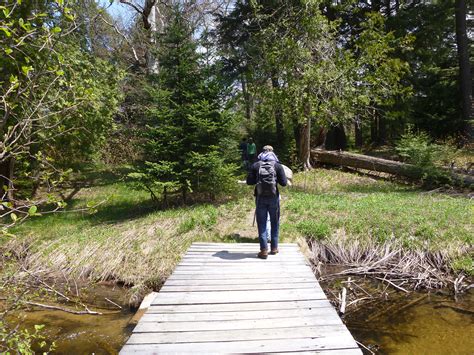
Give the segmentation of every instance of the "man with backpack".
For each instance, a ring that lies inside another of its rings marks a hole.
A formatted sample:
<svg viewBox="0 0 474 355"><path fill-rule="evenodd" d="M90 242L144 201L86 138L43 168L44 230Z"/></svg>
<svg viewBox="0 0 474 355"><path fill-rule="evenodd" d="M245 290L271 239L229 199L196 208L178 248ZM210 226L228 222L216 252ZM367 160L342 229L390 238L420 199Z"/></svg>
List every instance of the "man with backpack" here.
<svg viewBox="0 0 474 355"><path fill-rule="evenodd" d="M287 178L284 170L273 151L272 147L268 145L263 148L263 152L259 156L259 160L251 166L247 179L247 185L256 185L255 189L256 205L256 216L260 247L259 258L264 259L268 258L268 247L266 235L266 229L267 215L270 215L271 231L271 247L270 254L274 255L278 253L279 220L280 214L279 197L279 193L277 185L287 186Z"/></svg>

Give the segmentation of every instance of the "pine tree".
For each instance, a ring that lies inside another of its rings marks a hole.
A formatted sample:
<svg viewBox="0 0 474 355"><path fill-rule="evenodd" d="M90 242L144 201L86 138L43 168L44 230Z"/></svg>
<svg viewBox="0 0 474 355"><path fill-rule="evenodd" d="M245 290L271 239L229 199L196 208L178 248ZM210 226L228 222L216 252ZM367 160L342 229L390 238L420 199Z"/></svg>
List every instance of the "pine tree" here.
<svg viewBox="0 0 474 355"><path fill-rule="evenodd" d="M227 163L223 157L222 152L224 138L229 136L233 125L232 115L226 110L225 102L220 97L223 89L218 78L209 67L202 63L202 55L198 50L198 44L193 37L193 32L178 10L161 39L159 56L160 70L158 75L152 77L147 89L151 103L148 112L148 124L146 129L144 149L146 153L145 168L133 174L143 188L147 188L156 199L158 193L163 192L165 197L170 192L181 192L185 201L188 192L205 192L214 195L228 187L234 168L232 164Z"/></svg>

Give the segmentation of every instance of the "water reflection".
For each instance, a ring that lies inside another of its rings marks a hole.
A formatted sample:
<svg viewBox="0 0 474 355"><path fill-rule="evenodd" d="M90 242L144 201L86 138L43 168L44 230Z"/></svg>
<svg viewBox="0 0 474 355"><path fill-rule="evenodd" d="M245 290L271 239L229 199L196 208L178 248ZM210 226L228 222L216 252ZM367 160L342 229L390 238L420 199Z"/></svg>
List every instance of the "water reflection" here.
<svg viewBox="0 0 474 355"><path fill-rule="evenodd" d="M446 296L415 294L387 302L376 309L367 308L347 318L346 323L355 338L377 353L384 354L474 354L474 293L470 292L455 302ZM384 307L390 307L389 312L385 312Z"/></svg>

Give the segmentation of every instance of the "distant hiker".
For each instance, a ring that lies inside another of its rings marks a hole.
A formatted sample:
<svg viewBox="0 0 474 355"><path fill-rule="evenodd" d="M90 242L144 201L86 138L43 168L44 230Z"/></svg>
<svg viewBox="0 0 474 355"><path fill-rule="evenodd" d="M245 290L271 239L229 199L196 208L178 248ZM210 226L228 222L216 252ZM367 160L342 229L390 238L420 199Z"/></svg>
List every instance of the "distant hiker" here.
<svg viewBox="0 0 474 355"><path fill-rule="evenodd" d="M271 233L271 247L270 254L274 255L278 253L279 222L280 210L278 185L287 186L287 179L284 170L277 157L273 152L273 147L267 145L263 148L263 152L259 155L260 160L251 166L247 179L247 185L256 185L255 189L256 205L256 217L260 247L259 258L266 259L268 255L268 248L266 230L267 215L270 215Z"/></svg>
<svg viewBox="0 0 474 355"><path fill-rule="evenodd" d="M247 169L248 167L248 162L247 143L247 138L242 138L242 140L239 146L239 150L241 151L241 157L244 168Z"/></svg>
<svg viewBox="0 0 474 355"><path fill-rule="evenodd" d="M248 140L247 149L247 153L248 161L250 165L254 163L256 160L256 146L252 138L249 138Z"/></svg>

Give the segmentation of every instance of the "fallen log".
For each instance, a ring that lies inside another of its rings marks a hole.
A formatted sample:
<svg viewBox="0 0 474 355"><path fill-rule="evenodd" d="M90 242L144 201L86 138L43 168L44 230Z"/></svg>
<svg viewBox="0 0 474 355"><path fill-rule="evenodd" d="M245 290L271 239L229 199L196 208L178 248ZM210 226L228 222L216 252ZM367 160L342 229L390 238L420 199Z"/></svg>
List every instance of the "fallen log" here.
<svg viewBox="0 0 474 355"><path fill-rule="evenodd" d="M312 159L318 162L333 165L349 167L371 171L382 172L417 180L421 179L424 173L422 169L410 164L358 154L339 151L330 151L319 149L310 150ZM469 175L464 175L448 172L453 184L464 186L470 186L474 185L474 177Z"/></svg>

